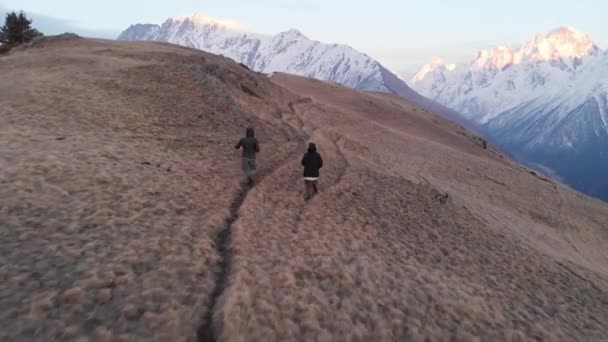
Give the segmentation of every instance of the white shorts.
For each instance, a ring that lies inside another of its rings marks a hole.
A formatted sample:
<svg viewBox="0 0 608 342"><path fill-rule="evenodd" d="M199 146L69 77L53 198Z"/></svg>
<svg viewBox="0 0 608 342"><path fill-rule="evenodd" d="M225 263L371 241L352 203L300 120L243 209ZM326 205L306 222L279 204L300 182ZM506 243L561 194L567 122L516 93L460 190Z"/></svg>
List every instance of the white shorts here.
<svg viewBox="0 0 608 342"><path fill-rule="evenodd" d="M316 177L304 177L304 180L307 181L316 181L320 178Z"/></svg>

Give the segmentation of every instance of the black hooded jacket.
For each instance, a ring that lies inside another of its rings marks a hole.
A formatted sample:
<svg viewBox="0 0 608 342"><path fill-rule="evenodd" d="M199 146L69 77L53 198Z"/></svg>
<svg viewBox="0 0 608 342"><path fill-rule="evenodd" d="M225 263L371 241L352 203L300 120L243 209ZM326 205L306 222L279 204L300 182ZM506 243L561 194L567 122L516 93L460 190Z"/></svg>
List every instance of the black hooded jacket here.
<svg viewBox="0 0 608 342"><path fill-rule="evenodd" d="M240 140L235 147L236 149L243 148L242 157L250 159L255 159L256 152L260 152L260 148L257 140L255 137L255 133L253 128L249 127L246 131L246 137Z"/></svg>
<svg viewBox="0 0 608 342"><path fill-rule="evenodd" d="M316 150L316 146L314 143L310 143L307 152L304 156L301 163L304 168L304 177L316 178L319 177L319 169L321 169L323 165L323 161L320 155Z"/></svg>

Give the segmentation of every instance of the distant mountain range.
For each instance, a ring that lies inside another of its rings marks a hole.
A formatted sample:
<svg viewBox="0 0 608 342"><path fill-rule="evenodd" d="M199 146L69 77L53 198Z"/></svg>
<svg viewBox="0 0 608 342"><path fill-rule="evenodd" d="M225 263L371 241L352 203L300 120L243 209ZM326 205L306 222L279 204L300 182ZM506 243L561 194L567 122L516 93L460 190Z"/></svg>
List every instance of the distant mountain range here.
<svg viewBox="0 0 608 342"><path fill-rule="evenodd" d="M378 62L365 54L345 45L324 43L309 39L299 31L294 29L274 35L265 35L248 32L234 22L216 19L202 14L194 14L189 16L168 19L162 25L150 24L138 24L132 25L119 35L118 40L127 40L162 41L190 47L225 56L244 64L256 71L265 73L282 72L338 83L351 88L396 94L413 102L426 109L440 114L464 125L469 124L458 113L424 97L415 92L401 79Z"/></svg>
<svg viewBox="0 0 608 342"><path fill-rule="evenodd" d="M481 126L483 132L508 152L523 161L552 173L578 190L608 201L608 51L603 51L588 36L569 27L561 27L545 35L538 35L518 48L501 46L489 51L482 51L469 63L462 65L446 64L437 59L422 67L410 81L410 86L421 94L461 113L468 119Z"/></svg>

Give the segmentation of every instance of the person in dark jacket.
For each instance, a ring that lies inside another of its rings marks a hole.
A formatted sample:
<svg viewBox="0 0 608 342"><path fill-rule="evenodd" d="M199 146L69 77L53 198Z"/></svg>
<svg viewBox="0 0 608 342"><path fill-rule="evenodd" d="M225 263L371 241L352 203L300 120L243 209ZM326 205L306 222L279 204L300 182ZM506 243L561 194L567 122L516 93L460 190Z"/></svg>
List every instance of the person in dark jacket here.
<svg viewBox="0 0 608 342"><path fill-rule="evenodd" d="M317 183L320 174L319 171L323 165L323 161L320 155L317 151L315 143L310 143L307 151L303 158L301 163L304 168L304 178L306 189L306 200L308 200L318 193Z"/></svg>
<svg viewBox="0 0 608 342"><path fill-rule="evenodd" d="M246 136L240 139L238 143L235 145L235 149L239 149L242 148L242 169L249 182L249 185L253 185L254 180L253 178L255 171L257 167L256 162L256 153L260 152L260 148L257 140L255 137L255 133L253 127L248 127L246 130Z"/></svg>

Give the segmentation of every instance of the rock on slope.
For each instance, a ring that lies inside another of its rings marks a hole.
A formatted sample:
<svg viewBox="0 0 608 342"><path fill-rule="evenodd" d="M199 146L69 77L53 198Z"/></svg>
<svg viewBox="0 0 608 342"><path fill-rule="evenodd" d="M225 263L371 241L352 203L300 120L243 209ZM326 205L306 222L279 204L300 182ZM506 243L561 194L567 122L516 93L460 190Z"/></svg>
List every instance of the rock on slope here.
<svg viewBox="0 0 608 342"><path fill-rule="evenodd" d="M445 65L439 59L423 67L412 80L411 85L422 94L460 112L480 125L485 133L505 149L524 160L542 165L553 170L569 184L586 193L608 200L608 181L605 176L608 171L608 155L604 149L608 144L608 52L600 50L588 36L568 27L562 27L546 35L539 35L517 49L502 46L490 51L481 51L469 65Z"/></svg>
<svg viewBox="0 0 608 342"><path fill-rule="evenodd" d="M0 59L0 72L11 80L0 82L0 235L0 319L2 340L71 340L82 336L103 340L201 340L236 341L473 339L474 335L484 340L586 340L608 338L606 230L607 206L536 175L491 149L483 149L466 131L395 96L357 91L319 81L280 74L268 79L226 59L169 44L46 38ZM262 146L258 184L249 191L238 184L239 158L232 146L248 124L256 127ZM317 143L327 164L322 171L321 194L306 204L303 199L299 161L309 138Z"/></svg>

